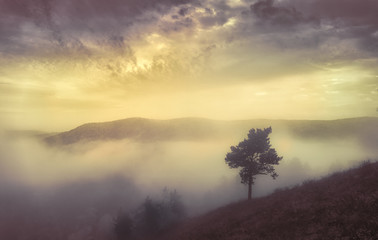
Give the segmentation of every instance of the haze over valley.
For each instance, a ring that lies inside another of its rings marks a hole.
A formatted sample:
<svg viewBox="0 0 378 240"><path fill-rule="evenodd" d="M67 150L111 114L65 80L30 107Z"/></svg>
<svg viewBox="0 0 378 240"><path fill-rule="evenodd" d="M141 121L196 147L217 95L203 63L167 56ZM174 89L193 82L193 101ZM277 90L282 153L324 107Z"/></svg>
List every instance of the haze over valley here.
<svg viewBox="0 0 378 240"><path fill-rule="evenodd" d="M281 164L276 167L279 177L276 181L267 177L259 177L253 187L255 197L267 195L278 188L293 186L309 179L315 179L337 171L349 168L364 160L377 159L377 144L378 118L360 118L329 121L257 120L229 121L219 121L195 118L160 120L134 118L110 122L86 124L66 132L50 134L39 134L4 132L1 143L1 193L3 198L11 198L20 194L30 201L32 211L44 201L48 202L52 209L67 208L72 210L89 202L88 206L83 209L103 207L102 216L114 216L120 208L131 209L147 196L158 196L163 188L176 189L181 195L190 215L196 215L225 204L245 198L246 187L241 185L237 170L229 169L224 161L225 155L231 146L243 139L250 128L257 127L261 128L272 126L271 143L284 158ZM7 203L14 207L22 203L12 201ZM8 216L3 215L3 221Z"/></svg>
<svg viewBox="0 0 378 240"><path fill-rule="evenodd" d="M251 204L257 199L313 179L321 179L329 174L351 168L369 159L373 162L378 160L378 1L371 0L140 0L0 0L0 239L13 240L114 240L154 238L146 233L163 233L183 222L229 204L245 200L252 190ZM271 139L257 143L249 142L249 131L253 128L259 135L262 131ZM237 163L227 161L229 152ZM252 187L251 191L241 181ZM275 179L274 169L279 176Z"/></svg>

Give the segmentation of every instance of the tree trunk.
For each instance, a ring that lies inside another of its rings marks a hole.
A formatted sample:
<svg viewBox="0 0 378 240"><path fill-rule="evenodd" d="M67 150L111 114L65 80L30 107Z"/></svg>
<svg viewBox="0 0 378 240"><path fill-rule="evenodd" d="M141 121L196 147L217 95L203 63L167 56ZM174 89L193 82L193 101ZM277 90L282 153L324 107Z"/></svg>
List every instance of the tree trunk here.
<svg viewBox="0 0 378 240"><path fill-rule="evenodd" d="M252 181L253 180L249 179L248 186L248 200L251 200L252 196Z"/></svg>

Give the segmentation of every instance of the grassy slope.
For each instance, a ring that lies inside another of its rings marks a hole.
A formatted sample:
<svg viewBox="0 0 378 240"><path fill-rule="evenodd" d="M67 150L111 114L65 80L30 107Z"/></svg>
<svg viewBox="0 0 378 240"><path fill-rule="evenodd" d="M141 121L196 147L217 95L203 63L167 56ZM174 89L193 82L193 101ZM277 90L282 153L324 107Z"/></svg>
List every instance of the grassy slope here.
<svg viewBox="0 0 378 240"><path fill-rule="evenodd" d="M161 238L167 240L186 240L225 239L229 240L256 239L364 239L378 239L378 163L372 163L344 172L338 173L318 181L310 181L289 190L278 191L269 196L233 204L188 221L177 229Z"/></svg>

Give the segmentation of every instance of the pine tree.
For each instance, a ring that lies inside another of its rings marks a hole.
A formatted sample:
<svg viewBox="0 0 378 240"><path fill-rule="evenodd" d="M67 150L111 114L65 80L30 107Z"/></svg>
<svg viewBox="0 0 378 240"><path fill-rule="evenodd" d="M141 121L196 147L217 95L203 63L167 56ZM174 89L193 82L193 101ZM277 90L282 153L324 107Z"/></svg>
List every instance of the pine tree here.
<svg viewBox="0 0 378 240"><path fill-rule="evenodd" d="M282 157L278 156L275 149L271 147L269 135L272 131L271 127L263 129L251 129L249 132L248 137L235 146L231 146L231 152L227 153L225 160L228 165L232 168L241 168L239 174L241 178L241 183L248 185L248 199L252 199L252 185L254 184L255 176L260 174L265 175L270 175L274 179L278 176L273 165L278 165Z"/></svg>

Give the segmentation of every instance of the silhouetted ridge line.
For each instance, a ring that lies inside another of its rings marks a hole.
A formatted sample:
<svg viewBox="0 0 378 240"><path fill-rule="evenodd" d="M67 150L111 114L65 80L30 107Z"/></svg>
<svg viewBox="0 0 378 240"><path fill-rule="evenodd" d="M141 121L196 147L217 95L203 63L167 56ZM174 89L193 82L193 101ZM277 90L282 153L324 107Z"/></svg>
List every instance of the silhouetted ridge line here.
<svg viewBox="0 0 378 240"><path fill-rule="evenodd" d="M198 118L182 118L166 120L157 120L142 118L130 118L108 122L92 123L88 123L66 132L64 132L45 138L46 142L52 145L65 145L80 142L112 140L129 139L140 141L166 141L189 140L199 140L217 138L223 138L240 137L251 128L263 128L271 126L278 133L284 131L294 136L304 138L334 138L355 137L367 144L372 144L378 142L378 118L367 117L365 118L357 118L334 120L271 120L267 119L247 120L223 121Z"/></svg>
<svg viewBox="0 0 378 240"><path fill-rule="evenodd" d="M127 119L119 120L109 122L95 123L87 123L69 131L65 132L46 138L46 141L51 144L71 144L82 141L115 140L128 138L140 141L174 140L190 140L209 137L214 135L213 128L213 124L217 121L196 118L165 120L156 120L141 118L131 118Z"/></svg>

